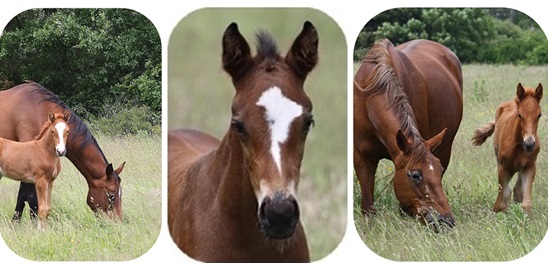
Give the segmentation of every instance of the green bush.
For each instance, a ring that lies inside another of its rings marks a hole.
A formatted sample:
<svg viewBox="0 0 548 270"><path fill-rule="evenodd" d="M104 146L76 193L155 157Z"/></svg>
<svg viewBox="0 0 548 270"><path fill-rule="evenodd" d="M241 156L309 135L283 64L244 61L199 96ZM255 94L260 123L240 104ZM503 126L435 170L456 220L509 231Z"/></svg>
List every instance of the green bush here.
<svg viewBox="0 0 548 270"><path fill-rule="evenodd" d="M111 136L145 134L161 134L161 116L156 114L149 108L143 105L137 105L129 106L118 101L104 105L102 112L91 121L90 125L93 132L98 132L105 135Z"/></svg>

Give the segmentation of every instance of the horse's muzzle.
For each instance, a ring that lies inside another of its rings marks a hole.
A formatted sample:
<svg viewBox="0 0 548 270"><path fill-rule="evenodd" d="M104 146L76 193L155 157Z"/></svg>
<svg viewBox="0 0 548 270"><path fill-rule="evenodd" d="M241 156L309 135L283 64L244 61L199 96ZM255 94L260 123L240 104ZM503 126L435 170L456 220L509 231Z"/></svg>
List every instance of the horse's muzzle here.
<svg viewBox="0 0 548 270"><path fill-rule="evenodd" d="M62 157L66 155L66 149L56 149L56 152L57 156Z"/></svg>
<svg viewBox="0 0 548 270"><path fill-rule="evenodd" d="M259 210L259 221L265 236L275 239L284 239L292 236L296 226L298 224L300 213L297 201L292 195L285 198L281 192L276 192L273 198L266 197L261 204Z"/></svg>
<svg viewBox="0 0 548 270"><path fill-rule="evenodd" d="M449 228L449 229L454 227L455 225L455 220L453 216L451 215L443 215L439 214L434 218L433 214L429 214L424 217L427 224L429 226L437 233L444 230L445 229Z"/></svg>

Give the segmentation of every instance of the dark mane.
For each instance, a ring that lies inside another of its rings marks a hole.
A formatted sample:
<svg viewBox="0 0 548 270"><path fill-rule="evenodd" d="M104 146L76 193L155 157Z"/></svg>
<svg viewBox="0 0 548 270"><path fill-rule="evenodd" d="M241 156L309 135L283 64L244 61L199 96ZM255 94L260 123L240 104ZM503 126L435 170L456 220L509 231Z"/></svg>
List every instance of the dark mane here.
<svg viewBox="0 0 548 270"><path fill-rule="evenodd" d="M277 45L275 41L269 33L263 30L259 30L256 35L257 58L262 61L265 60L267 61L266 70L269 71L271 70L279 59L280 58L278 49Z"/></svg>
<svg viewBox="0 0 548 270"><path fill-rule="evenodd" d="M67 140L70 142L76 140L73 140L74 136L82 136L82 143L76 148L75 152L80 152L90 143L96 146L99 151L105 160L106 162L106 158L103 153L96 140L89 129L84 121L82 120L63 102L53 93L44 87L36 83L31 91L31 92L40 95L42 98L37 102L50 102L56 104L56 106L61 108L64 110L69 110L71 114L69 124L72 124L71 131Z"/></svg>
<svg viewBox="0 0 548 270"><path fill-rule="evenodd" d="M371 75L366 79L365 88L361 88L358 82L354 82L366 96L383 95L387 98L388 104L388 109L392 111L396 116L401 124L400 128L404 135L409 138L413 138L412 152L410 153L412 162L416 162L427 150L424 144L424 140L417 129L417 125L413 111L408 101L407 96L403 89L402 83L399 79L388 51L387 46L390 45L388 40L384 39L375 43L362 61L376 64Z"/></svg>

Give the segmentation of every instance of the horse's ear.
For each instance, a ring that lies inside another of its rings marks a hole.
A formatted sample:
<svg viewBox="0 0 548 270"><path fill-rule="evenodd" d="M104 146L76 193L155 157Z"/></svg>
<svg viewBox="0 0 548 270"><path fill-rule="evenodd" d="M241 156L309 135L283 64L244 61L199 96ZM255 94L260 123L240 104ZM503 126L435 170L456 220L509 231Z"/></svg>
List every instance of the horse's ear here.
<svg viewBox="0 0 548 270"><path fill-rule="evenodd" d="M109 163L106 168L106 174L108 178L110 178L114 170L113 169L112 163Z"/></svg>
<svg viewBox="0 0 548 270"><path fill-rule="evenodd" d="M518 83L517 88L516 97L518 101L521 101L524 97L525 99L525 91L521 83Z"/></svg>
<svg viewBox="0 0 548 270"><path fill-rule="evenodd" d="M222 62L224 70L235 80L242 78L252 64L253 61L250 52L250 48L246 40L240 33L236 23L231 23L224 32L222 40Z"/></svg>
<svg viewBox="0 0 548 270"><path fill-rule="evenodd" d="M408 140L401 130L398 130L396 136L396 140L398 148L405 154L407 154L410 149L410 147L413 143L413 142Z"/></svg>
<svg viewBox="0 0 548 270"><path fill-rule="evenodd" d="M539 83L535 91L535 96L539 102L542 98L543 94L543 87L541 83Z"/></svg>
<svg viewBox="0 0 548 270"><path fill-rule="evenodd" d="M296 38L293 43L289 51L286 56L286 62L300 77L304 79L313 68L314 68L318 61L318 43L319 41L318 34L315 27L308 21L306 21L300 34Z"/></svg>
<svg viewBox="0 0 548 270"><path fill-rule="evenodd" d="M427 147L431 152L435 150L435 148L439 146L440 145L447 130L447 128L446 128L443 130L438 134L426 141L425 143Z"/></svg>
<svg viewBox="0 0 548 270"><path fill-rule="evenodd" d="M126 161L125 161L114 171L119 175L121 173L125 165Z"/></svg>

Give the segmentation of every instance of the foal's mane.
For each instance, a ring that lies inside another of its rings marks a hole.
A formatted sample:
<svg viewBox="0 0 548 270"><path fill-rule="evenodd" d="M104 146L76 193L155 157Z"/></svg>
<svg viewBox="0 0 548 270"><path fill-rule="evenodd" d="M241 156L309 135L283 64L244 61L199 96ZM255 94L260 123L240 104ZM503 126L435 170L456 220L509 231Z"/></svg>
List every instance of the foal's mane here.
<svg viewBox="0 0 548 270"><path fill-rule="evenodd" d="M41 85L31 81L27 81L34 84L31 93L35 93L42 97L38 102L50 102L56 104L56 106L69 111L71 115L68 123L73 125L69 134L69 138L67 140L70 142L78 141L72 138L75 136L81 136L82 139L80 145L78 145L74 152L80 152L90 143L94 145L99 151L103 157L106 162L106 158L103 153L96 140L87 126L85 122L78 117L73 111L52 92Z"/></svg>
<svg viewBox="0 0 548 270"><path fill-rule="evenodd" d="M280 58L280 57L277 45L275 41L272 37L267 31L263 30L259 30L256 34L256 42L257 54L256 58L260 61L266 61L265 70L268 72L274 69L274 67Z"/></svg>
<svg viewBox="0 0 548 270"><path fill-rule="evenodd" d="M403 134L408 138L413 138L413 145L410 152L411 162L417 162L424 154L427 150L424 144L424 140L418 131L416 121L411 107L408 101L406 93L404 92L402 83L399 78L388 50L388 46L393 46L387 39L383 39L376 42L370 49L362 62L368 62L376 64L371 74L366 79L364 84L366 88L363 88L355 81L356 86L368 97L381 94L386 97L388 104L388 109L394 113L401 124L400 128Z"/></svg>
<svg viewBox="0 0 548 270"><path fill-rule="evenodd" d="M51 122L49 118L44 124L41 129L37 136L34 137L34 140L38 140L42 138L50 129L51 126L53 122L52 120ZM62 119L63 117L63 115L55 115L55 119Z"/></svg>

